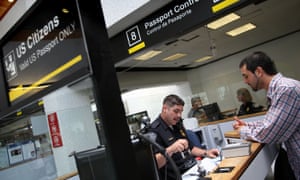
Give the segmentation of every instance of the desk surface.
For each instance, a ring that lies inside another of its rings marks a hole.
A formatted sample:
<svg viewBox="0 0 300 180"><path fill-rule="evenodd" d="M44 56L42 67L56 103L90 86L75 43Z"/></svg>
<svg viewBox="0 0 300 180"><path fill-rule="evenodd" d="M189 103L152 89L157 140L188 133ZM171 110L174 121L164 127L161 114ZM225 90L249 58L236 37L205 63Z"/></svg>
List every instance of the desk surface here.
<svg viewBox="0 0 300 180"><path fill-rule="evenodd" d="M247 168L252 161L256 156L261 149L262 149L263 145L263 144L258 143L254 142L251 145L251 154L248 156L237 157L224 159L220 162L219 167L223 167L234 166L234 168L231 172L227 173L212 173L206 176L212 178L212 180L235 180L239 179L239 178ZM186 176L184 173L183 178L183 180L196 180L197 178L196 176L192 177L190 176ZM195 167L193 171L197 171ZM192 173L193 175L193 172L189 172L187 173Z"/></svg>

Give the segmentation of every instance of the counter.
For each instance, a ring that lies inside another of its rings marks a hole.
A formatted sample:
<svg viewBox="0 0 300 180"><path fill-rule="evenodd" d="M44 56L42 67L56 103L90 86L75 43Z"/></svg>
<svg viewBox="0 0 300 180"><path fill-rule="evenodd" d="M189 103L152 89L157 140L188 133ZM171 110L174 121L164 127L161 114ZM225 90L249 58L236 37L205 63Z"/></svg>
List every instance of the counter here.
<svg viewBox="0 0 300 180"><path fill-rule="evenodd" d="M276 145L266 144L261 144L256 142L252 142L251 147L251 154L248 156L237 157L224 159L219 164L220 167L231 166L235 167L232 172L228 173L211 174L207 175L213 179L211 180L233 180L237 179L242 180L265 179L265 178L269 172L273 162L276 157L277 151ZM214 147L214 135L209 132L212 128L215 129L220 128L225 137L235 138L239 138L239 134L233 130L232 126L234 118L232 117L224 119L210 122L200 123L198 128L194 129L195 132L199 130L203 130L203 140L209 148ZM264 118L266 112L260 112L258 113L241 116L238 117L243 120L248 122L258 120ZM197 177L184 176L183 180L190 180L197 179ZM209 137L213 135L213 138Z"/></svg>
<svg viewBox="0 0 300 180"><path fill-rule="evenodd" d="M199 126L205 126L209 125L222 123L232 121L235 119L233 117L229 117L224 119L214 121L206 122L201 122L200 121ZM237 116L241 119L246 119L258 116L261 116L266 114L266 111L264 111L262 112L256 113L244 115L242 116Z"/></svg>
<svg viewBox="0 0 300 180"><path fill-rule="evenodd" d="M246 180L261 179L265 179L269 171L274 159L276 155L276 145L267 145L254 142L251 145L251 154L247 156L236 157L232 158L223 159L220 163L218 167L225 167L234 166L234 168L231 172L225 173L211 173L206 177L210 177L214 180ZM182 175L182 180L197 180L197 176L190 176L187 174L193 174L197 173L195 168L196 167L192 168Z"/></svg>

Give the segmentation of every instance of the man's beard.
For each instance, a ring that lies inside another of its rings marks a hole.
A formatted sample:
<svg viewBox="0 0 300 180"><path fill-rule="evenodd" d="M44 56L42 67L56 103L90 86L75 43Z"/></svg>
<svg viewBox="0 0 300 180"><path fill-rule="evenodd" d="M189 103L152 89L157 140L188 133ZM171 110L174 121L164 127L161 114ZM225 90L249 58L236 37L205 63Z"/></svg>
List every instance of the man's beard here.
<svg viewBox="0 0 300 180"><path fill-rule="evenodd" d="M260 78L257 77L256 74L254 74L256 78L257 81L256 82L255 87L252 87L252 90L256 92L257 90L258 92L258 87Z"/></svg>

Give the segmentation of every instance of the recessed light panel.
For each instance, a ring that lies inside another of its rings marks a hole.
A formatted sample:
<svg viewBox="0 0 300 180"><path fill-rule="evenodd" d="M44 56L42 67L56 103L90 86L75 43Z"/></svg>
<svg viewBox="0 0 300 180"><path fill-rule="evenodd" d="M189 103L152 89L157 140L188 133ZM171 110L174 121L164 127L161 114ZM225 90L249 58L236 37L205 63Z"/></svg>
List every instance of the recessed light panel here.
<svg viewBox="0 0 300 180"><path fill-rule="evenodd" d="M254 29L257 27L253 24L251 23L247 23L249 24L246 24L237 28L234 29L225 33L228 35L231 36L233 36L233 37L241 34Z"/></svg>
<svg viewBox="0 0 300 180"><path fill-rule="evenodd" d="M227 24L237 20L240 19L240 16L234 13L231 13L227 15L212 22L208 24L207 25L208 28L213 29L217 29Z"/></svg>

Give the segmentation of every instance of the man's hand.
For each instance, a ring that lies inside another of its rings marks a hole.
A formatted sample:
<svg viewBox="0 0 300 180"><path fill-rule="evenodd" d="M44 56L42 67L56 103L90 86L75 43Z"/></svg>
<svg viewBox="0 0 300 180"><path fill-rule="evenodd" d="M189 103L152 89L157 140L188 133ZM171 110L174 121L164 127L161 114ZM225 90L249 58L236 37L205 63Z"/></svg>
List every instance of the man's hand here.
<svg viewBox="0 0 300 180"><path fill-rule="evenodd" d="M246 123L240 119L236 116L234 117L235 121L233 124L233 128L236 130L239 130L241 127L246 125Z"/></svg>
<svg viewBox="0 0 300 180"><path fill-rule="evenodd" d="M220 153L218 149L209 149L211 150L207 150L207 152L206 156L210 158L215 158L220 155L218 154Z"/></svg>
<svg viewBox="0 0 300 180"><path fill-rule="evenodd" d="M188 141L185 139L178 139L178 140L168 147L167 148L166 150L169 156L170 156L174 153L179 152L181 152L189 148Z"/></svg>

